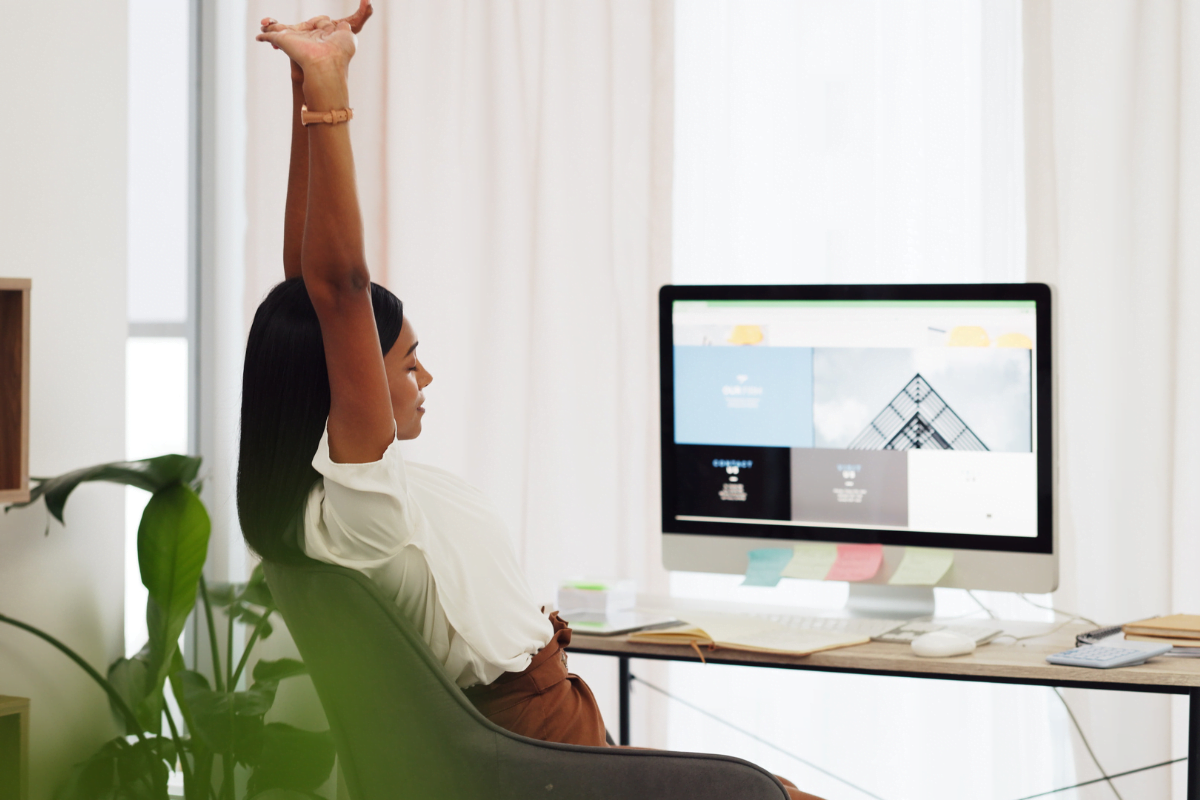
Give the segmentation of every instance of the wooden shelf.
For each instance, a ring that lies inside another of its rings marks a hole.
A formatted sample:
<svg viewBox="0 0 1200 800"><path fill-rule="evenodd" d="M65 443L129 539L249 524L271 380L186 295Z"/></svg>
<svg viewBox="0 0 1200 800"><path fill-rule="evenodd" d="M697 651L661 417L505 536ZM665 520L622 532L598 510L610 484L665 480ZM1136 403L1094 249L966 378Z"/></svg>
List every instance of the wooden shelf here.
<svg viewBox="0 0 1200 800"><path fill-rule="evenodd" d="M0 695L0 800L28 800L29 718L30 701L25 698L12 697Z"/></svg>
<svg viewBox="0 0 1200 800"><path fill-rule="evenodd" d="M29 499L29 409L30 299L31 281L27 279L0 278L0 503L21 502Z"/></svg>

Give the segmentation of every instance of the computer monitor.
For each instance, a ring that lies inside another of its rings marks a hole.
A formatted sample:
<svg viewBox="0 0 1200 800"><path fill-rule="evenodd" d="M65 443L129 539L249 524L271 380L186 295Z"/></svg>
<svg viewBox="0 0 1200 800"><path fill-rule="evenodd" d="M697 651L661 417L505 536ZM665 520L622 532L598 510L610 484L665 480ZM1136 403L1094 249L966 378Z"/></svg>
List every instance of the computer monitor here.
<svg viewBox="0 0 1200 800"><path fill-rule="evenodd" d="M808 542L883 544L884 565L872 580L851 585L851 604L869 612L876 600L888 605L899 596L887 583L908 546L952 549L955 561L938 586L1030 592L1054 591L1058 579L1054 497L1051 289L1043 284L949 285L666 286L660 291L663 559L668 570L744 573L750 550ZM933 603L931 589L908 597L923 608Z"/></svg>

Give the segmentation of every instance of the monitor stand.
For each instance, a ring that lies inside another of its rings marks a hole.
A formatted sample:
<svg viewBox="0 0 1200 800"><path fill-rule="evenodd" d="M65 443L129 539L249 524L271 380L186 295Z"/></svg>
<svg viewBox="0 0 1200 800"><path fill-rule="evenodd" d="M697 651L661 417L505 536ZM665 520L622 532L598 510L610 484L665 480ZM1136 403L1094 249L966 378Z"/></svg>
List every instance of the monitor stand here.
<svg viewBox="0 0 1200 800"><path fill-rule="evenodd" d="M897 586L850 583L848 596L845 608L852 616L861 617L908 619L933 616L935 612L935 601L933 588L925 586Z"/></svg>

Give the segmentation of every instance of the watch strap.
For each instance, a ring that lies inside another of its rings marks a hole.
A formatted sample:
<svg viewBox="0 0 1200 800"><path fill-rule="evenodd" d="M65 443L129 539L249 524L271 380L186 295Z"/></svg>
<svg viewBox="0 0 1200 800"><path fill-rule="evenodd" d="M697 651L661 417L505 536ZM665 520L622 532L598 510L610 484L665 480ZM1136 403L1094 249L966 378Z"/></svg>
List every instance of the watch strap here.
<svg viewBox="0 0 1200 800"><path fill-rule="evenodd" d="M353 109L348 108L336 109L320 112L309 111L306 105L302 105L301 110L301 121L302 125L307 126L311 124L335 124L347 122L353 118Z"/></svg>

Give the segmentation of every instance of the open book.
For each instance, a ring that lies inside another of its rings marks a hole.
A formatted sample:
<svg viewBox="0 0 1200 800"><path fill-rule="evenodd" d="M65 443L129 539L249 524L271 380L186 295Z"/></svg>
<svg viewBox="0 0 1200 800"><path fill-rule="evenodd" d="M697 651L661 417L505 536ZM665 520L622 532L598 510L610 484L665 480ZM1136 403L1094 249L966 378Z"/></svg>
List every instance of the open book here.
<svg viewBox="0 0 1200 800"><path fill-rule="evenodd" d="M693 647L699 654L701 647L796 655L802 656L825 650L867 643L870 639L865 635L790 628L763 618L746 615L714 615L688 613L689 621L676 627L636 632L628 635L628 641L636 643L685 645Z"/></svg>

